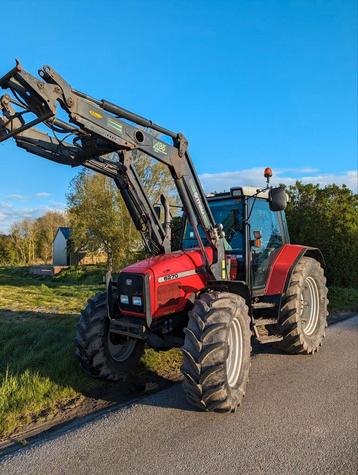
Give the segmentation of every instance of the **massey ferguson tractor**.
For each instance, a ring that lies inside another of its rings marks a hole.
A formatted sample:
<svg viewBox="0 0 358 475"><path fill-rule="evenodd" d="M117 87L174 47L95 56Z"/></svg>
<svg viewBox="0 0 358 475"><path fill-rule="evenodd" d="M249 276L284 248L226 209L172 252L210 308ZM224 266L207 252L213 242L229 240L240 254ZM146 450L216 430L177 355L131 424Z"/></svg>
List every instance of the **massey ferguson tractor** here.
<svg viewBox="0 0 358 475"><path fill-rule="evenodd" d="M49 65L38 70L38 78L31 75L18 63L0 79L0 87L7 91L0 99L0 142L14 137L16 145L31 153L61 164L84 167L113 179L127 207L136 229L140 232L149 257L125 268L116 276L107 273L106 291L91 298L82 313L77 327L76 352L82 369L93 377L114 381L126 378L135 368L146 345L161 350L181 346L183 354L184 391L188 401L197 407L208 411L227 412L235 411L244 397L249 374L252 339L262 344L275 344L287 353L314 354L322 344L325 333L328 301L323 257L318 249L290 243L284 212L287 202L285 189L270 187L271 169L265 169L266 185L262 190L246 187L232 188L230 192L205 195L188 151L188 142L182 133L176 133L104 99L98 100L74 89ZM171 227L171 211L168 197L162 196L160 208L151 203L134 166L134 160L139 151L164 164L172 176L183 210L180 251L172 251Z"/></svg>

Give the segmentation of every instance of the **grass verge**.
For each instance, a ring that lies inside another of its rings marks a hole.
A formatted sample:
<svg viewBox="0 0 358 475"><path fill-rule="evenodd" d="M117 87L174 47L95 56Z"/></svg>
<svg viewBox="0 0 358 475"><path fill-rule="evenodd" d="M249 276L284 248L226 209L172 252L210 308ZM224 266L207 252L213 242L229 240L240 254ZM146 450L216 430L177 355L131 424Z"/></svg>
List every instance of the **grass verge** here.
<svg viewBox="0 0 358 475"><path fill-rule="evenodd" d="M90 296L103 289L104 268L96 266L68 269L54 278L30 276L24 268L0 268L0 439L9 435L29 424L51 419L66 410L82 405L90 398L115 400L117 394L124 390L116 385L88 378L78 367L78 363L74 356L74 340L75 327L80 311ZM181 353L175 349L165 352L157 352L152 349L147 349L139 369L140 377L151 380L156 377L166 379L178 375L181 362ZM345 289L333 287L329 291L330 313L349 310L358 311L358 289Z"/></svg>
<svg viewBox="0 0 358 475"><path fill-rule="evenodd" d="M19 429L32 423L50 419L68 408L81 404L87 398L94 398L116 401L115 389L118 385L91 379L80 370L74 354L74 343L75 327L81 310L90 296L103 289L102 279L105 269L90 265L88 268L70 269L53 278L30 276L25 269L0 268L0 439L8 436ZM175 350L159 353L149 349L145 352L139 371L142 378L149 380L155 376L159 378L168 378L179 371L181 359L180 352Z"/></svg>

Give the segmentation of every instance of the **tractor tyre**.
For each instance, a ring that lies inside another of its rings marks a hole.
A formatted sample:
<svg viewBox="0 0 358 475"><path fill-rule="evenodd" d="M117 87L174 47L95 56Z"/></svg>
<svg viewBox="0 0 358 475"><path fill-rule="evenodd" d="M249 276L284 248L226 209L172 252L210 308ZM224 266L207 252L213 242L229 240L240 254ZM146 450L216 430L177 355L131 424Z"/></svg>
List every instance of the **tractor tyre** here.
<svg viewBox="0 0 358 475"><path fill-rule="evenodd" d="M318 261L309 257L303 257L297 264L293 271L288 289L284 296L279 318L280 330L283 340L279 343L279 347L283 350L288 353L296 354L300 353L311 354L318 351L323 342L325 334L325 329L327 325L328 305L326 281L323 269Z"/></svg>
<svg viewBox="0 0 358 475"><path fill-rule="evenodd" d="M189 314L189 321L185 333L185 339L183 349L183 360L182 371L184 378L183 387L186 397L189 402L202 410L220 412L234 412L244 398L250 367L251 339L250 320L247 306L243 298L235 294L215 291L202 294L195 302L193 307Z"/></svg>
<svg viewBox="0 0 358 475"><path fill-rule="evenodd" d="M92 298L88 300L88 304L82 312L76 328L75 346L76 344L76 355L79 359L81 368L88 374L93 377L112 381L125 380L137 364L144 350L144 344L142 341L110 332L109 327L110 320L107 314L107 310L106 293L99 293Z"/></svg>

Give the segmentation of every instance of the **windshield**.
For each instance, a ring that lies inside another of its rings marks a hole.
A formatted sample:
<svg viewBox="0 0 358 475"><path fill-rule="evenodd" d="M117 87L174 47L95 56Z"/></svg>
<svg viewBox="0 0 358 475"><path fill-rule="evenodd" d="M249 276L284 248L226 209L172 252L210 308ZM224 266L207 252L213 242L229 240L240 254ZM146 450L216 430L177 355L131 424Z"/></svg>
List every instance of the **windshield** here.
<svg viewBox="0 0 358 475"><path fill-rule="evenodd" d="M223 199L216 201L210 201L209 205L213 214L216 223L222 224L225 232L226 242L226 247L228 250L243 251L243 201L231 198L229 199ZM183 250L198 246L192 226L186 220L186 222L182 245ZM208 245L206 238L201 226L197 227L203 240L204 245Z"/></svg>

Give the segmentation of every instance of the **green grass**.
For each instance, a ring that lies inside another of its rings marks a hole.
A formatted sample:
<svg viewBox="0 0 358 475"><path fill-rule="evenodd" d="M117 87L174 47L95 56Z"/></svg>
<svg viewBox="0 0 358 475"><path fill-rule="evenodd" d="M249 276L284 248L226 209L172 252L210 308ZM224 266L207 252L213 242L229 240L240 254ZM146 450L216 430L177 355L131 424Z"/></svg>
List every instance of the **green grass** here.
<svg viewBox="0 0 358 475"><path fill-rule="evenodd" d="M62 406L79 400L99 383L85 376L78 368L78 364L74 357L74 331L79 313L89 297L101 289L99 274L99 268L89 270L88 276L79 278L75 270L72 275L57 277L53 279L31 276L23 269L0 268L0 436L10 434L13 430L34 420L55 413ZM81 284L73 285L73 281L82 280Z"/></svg>
<svg viewBox="0 0 358 475"><path fill-rule="evenodd" d="M66 406L80 403L84 398L99 390L103 393L111 388L111 384L89 378L79 369L77 360L74 356L74 345L75 327L81 310L85 305L88 298L97 292L104 289L102 282L105 271L102 267L90 266L86 268L69 269L54 278L30 276L24 268L0 268L0 436L8 436L15 430L36 420L47 419L53 416ZM173 370L178 370L180 365L180 353L175 350L158 353L148 348L143 358L140 373L153 372L165 377Z"/></svg>
<svg viewBox="0 0 358 475"><path fill-rule="evenodd" d="M64 408L78 404L96 391L104 392L112 390L114 385L89 378L79 369L77 361L74 356L74 342L75 326L81 310L90 296L103 289L104 268L99 266L88 266L84 268L72 268L53 278L30 276L24 268L0 268L0 436L8 436L16 430L34 421L51 418ZM157 352L151 349L147 349L143 358L140 373L154 373L165 378L178 373L181 362L181 353L175 349L165 352ZM332 287L329 294L331 312L342 310L358 310L358 290Z"/></svg>
<svg viewBox="0 0 358 475"><path fill-rule="evenodd" d="M85 266L83 269L76 267L68 269L53 277L30 275L26 268L22 268L0 267L0 310L7 308L7 305L11 305L13 310L35 310L40 312L43 310L53 310L60 309L62 314L64 310L68 313L78 313L83 303L83 298L87 298L101 287L103 287L103 280L105 273L105 269L98 266ZM72 300L63 302L68 296Z"/></svg>

